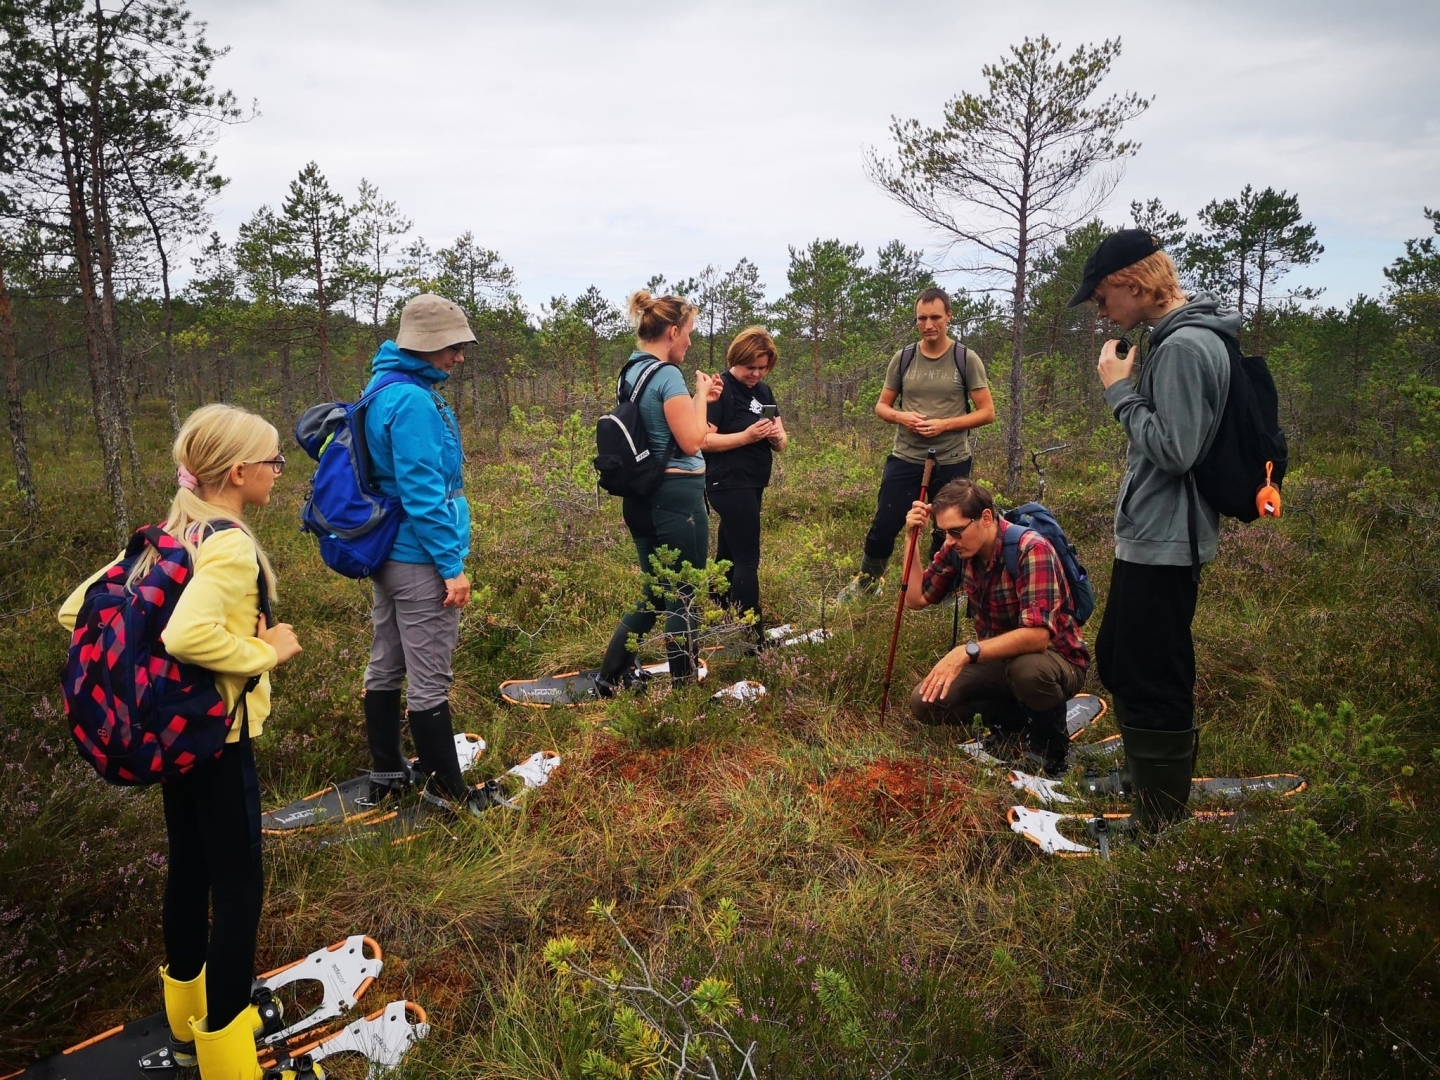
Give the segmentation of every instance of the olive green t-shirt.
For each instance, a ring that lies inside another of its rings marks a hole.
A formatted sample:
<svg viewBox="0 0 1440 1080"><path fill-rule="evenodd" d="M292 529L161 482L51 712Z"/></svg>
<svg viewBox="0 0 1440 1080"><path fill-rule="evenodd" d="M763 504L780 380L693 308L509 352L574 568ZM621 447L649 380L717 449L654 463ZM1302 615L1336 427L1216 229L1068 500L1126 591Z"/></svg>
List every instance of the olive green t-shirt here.
<svg viewBox="0 0 1440 1080"><path fill-rule="evenodd" d="M899 391L893 406L898 410L921 413L931 418L948 418L963 415L966 411L965 394L955 360L956 345L937 359L926 357L917 345L914 358L906 371L903 388L899 380L901 350L895 353L888 366L884 383L885 389ZM901 425L897 425L893 454L902 460L919 464L924 462L929 448L937 449L939 464L950 464L971 458L969 430L949 431L928 439ZM983 362L975 352L967 348L965 352L966 382L970 391L989 387Z"/></svg>

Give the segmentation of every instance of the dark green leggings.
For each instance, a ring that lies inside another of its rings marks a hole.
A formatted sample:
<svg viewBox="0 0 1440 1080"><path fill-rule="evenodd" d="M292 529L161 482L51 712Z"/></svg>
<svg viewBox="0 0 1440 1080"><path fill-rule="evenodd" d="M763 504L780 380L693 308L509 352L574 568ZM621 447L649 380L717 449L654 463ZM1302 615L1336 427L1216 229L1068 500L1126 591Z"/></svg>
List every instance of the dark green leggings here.
<svg viewBox="0 0 1440 1080"><path fill-rule="evenodd" d="M703 474L688 476L668 474L650 499L624 499L622 514L634 541L641 573L652 574L651 558L662 546L678 550L680 563L702 568L707 562L709 535ZM666 614L667 653L673 682L693 680L695 675L697 615L693 587L683 586L676 597L668 601L648 586L633 610L627 612L614 632L601 667L601 678L614 684L633 665L636 655L625 646L629 635L645 636L654 626L661 608Z"/></svg>

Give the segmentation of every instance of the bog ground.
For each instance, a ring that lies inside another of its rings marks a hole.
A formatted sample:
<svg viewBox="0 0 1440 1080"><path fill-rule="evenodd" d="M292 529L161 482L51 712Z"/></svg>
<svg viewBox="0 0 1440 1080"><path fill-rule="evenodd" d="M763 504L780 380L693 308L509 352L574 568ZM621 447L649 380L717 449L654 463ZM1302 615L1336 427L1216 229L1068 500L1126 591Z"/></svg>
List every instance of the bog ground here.
<svg viewBox="0 0 1440 1080"><path fill-rule="evenodd" d="M1181 828L1148 853L1122 852L1111 862L1045 860L1005 827L1011 788L955 750L964 733L918 729L897 706L882 727L877 713L894 597L838 612L822 602L853 572L884 450L870 428L798 424L767 501L762 586L770 620L832 629L829 643L712 662L710 690L744 677L762 680L771 694L753 705L719 706L703 692L664 692L575 711L501 705L498 682L593 663L638 581L616 502L588 487L587 428L532 416L500 437L467 429L477 599L465 616L455 695L457 722L490 742L476 776L492 775L543 747L560 751L565 763L523 811L435 827L409 844L319 847L313 834L269 841L260 962L266 968L357 931L383 942L388 968L366 1005L408 995L429 1009L434 1034L407 1059L405 1076L504 1077L638 1076L679 1047L683 1020L709 1008L764 1075L857 1077L1424 1076L1436 1073L1440 1010L1437 1006L1437 609L1380 518L1349 499L1369 469L1363 456L1313 446L1291 475L1283 520L1226 531L1220 561L1206 573L1197 625L1203 773L1305 772L1312 788L1283 806L1259 802L1244 825ZM156 1006L165 846L157 792L106 789L70 747L55 685L66 642L51 613L67 589L114 552L93 453L52 419L35 436L43 512L27 525L12 494L4 512L3 832L0 836L0 1065L12 1068ZM366 586L330 575L295 524L306 470L289 468L256 525L281 577L280 616L295 623L306 653L276 676L276 711L258 747L266 805L275 805L365 766L358 691L368 643ZM1109 515L1120 473L1116 431L1077 422L1052 466L1048 495L1106 593ZM580 971L638 973L622 933L654 972L695 996L685 1015L586 982ZM950 638L949 607L906 616L897 668L898 699ZM161 406L143 413L141 517L161 516L171 487Z"/></svg>

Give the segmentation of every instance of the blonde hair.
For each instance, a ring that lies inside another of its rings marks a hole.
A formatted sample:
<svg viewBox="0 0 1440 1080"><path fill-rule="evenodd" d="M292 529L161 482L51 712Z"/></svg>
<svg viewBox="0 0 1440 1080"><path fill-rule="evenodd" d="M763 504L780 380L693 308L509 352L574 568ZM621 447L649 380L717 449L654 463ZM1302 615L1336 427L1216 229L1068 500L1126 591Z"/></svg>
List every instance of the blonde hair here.
<svg viewBox="0 0 1440 1080"><path fill-rule="evenodd" d="M632 294L627 304L631 323L635 327L638 339L643 342L659 340L672 325L682 328L699 313L697 306L673 294L654 298L648 290L642 289Z"/></svg>
<svg viewBox="0 0 1440 1080"><path fill-rule="evenodd" d="M1164 303L1174 300L1185 300L1186 296L1180 283L1175 265L1168 254L1163 251L1157 251L1133 264L1106 276L1099 284L1106 286L1132 288L1143 298L1152 303Z"/></svg>
<svg viewBox="0 0 1440 1080"><path fill-rule="evenodd" d="M750 326L741 331L731 343L726 352L726 366L732 368L738 366L751 366L757 357L767 356L769 361L766 368L767 376L778 361L778 354L774 340L765 328L758 326Z"/></svg>
<svg viewBox="0 0 1440 1080"><path fill-rule="evenodd" d="M201 488L219 492L228 485L230 469L236 464L257 462L269 458L278 444L278 430L262 417L243 409L219 403L200 407L185 419L171 449L176 465L189 471L197 481L196 491L178 486L162 529L184 545L193 562L206 525L216 519L232 520L254 542L258 563L271 601L277 596L274 572L253 531L244 521L219 512L217 507L200 497ZM157 562L157 554L148 546L126 582L130 588Z"/></svg>

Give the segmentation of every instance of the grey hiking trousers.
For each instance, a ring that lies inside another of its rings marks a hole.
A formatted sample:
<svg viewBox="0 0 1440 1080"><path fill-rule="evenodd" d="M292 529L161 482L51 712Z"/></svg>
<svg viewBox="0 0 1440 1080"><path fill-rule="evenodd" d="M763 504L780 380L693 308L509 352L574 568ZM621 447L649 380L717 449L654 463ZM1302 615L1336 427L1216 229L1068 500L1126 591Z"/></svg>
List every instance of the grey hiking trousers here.
<svg viewBox="0 0 1440 1080"><path fill-rule="evenodd" d="M364 679L365 690L399 690L408 675L407 708L414 712L432 709L446 703L453 680L452 657L458 641L461 608L444 608L445 584L434 564L405 563L392 560L383 564L372 576L374 596L372 619L374 637Z"/></svg>

